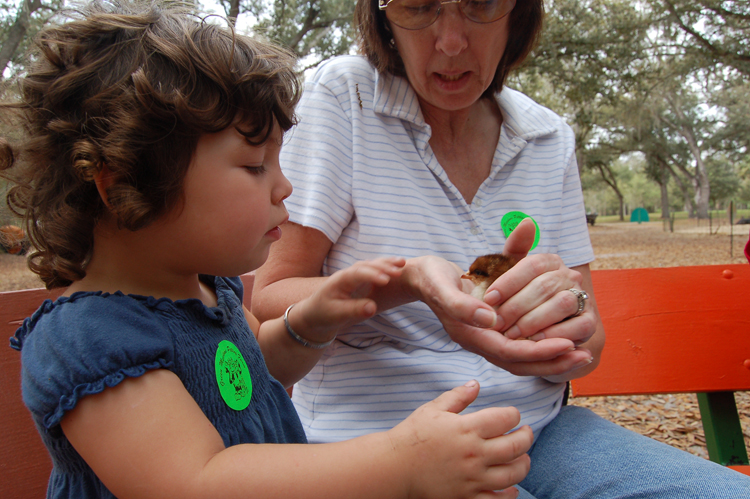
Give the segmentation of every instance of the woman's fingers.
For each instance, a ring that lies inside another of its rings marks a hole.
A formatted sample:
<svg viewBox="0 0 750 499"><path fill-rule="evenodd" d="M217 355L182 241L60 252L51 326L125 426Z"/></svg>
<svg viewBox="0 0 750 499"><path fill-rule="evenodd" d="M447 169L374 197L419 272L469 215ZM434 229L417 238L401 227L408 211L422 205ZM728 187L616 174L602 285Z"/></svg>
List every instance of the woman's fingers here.
<svg viewBox="0 0 750 499"><path fill-rule="evenodd" d="M426 303L444 325L451 321L458 321L464 324L480 327L493 327L497 319L497 315L492 307L473 297L464 291L463 286L466 281L460 278L462 271L456 265L438 257L420 257L412 260L412 266L418 270L414 273L418 276L411 284L420 300Z"/></svg>
<svg viewBox="0 0 750 499"><path fill-rule="evenodd" d="M589 350L581 348L566 353L551 360L534 362L522 362L500 365L505 369L515 375L520 376L535 376L540 377L559 376L589 365L593 360L592 354Z"/></svg>
<svg viewBox="0 0 750 499"><path fill-rule="evenodd" d="M521 221L511 233L508 237L503 249L503 254L513 258L518 261L525 257L533 245L536 233L536 226L530 217Z"/></svg>
<svg viewBox="0 0 750 499"><path fill-rule="evenodd" d="M504 332L509 339L528 338L535 340L556 337L562 337L570 339L575 342L582 342L586 340L594 333L596 325L595 316L590 306L586 307L585 300L583 312L578 317L574 317L579 308L579 300L576 294L566 289L557 293L550 299L521 316L513 325Z"/></svg>
<svg viewBox="0 0 750 499"><path fill-rule="evenodd" d="M550 254L529 255L520 261L489 286L484 298L485 302L493 306L500 304L519 293L534 282L538 288L543 290L552 285L548 274L562 269L568 270L558 255ZM543 275L544 279L538 280ZM556 276L558 280L562 276Z"/></svg>
<svg viewBox="0 0 750 499"><path fill-rule="evenodd" d="M589 310L576 317L572 317L543 329L527 337L529 340L538 341L550 338L563 338L571 340L577 346L587 342L596 332L597 321L594 312Z"/></svg>
<svg viewBox="0 0 750 499"><path fill-rule="evenodd" d="M548 361L575 349L574 343L566 338L551 338L536 342L527 340L510 340L501 333L490 329L470 328L457 333L451 334L452 339L468 350L482 355L499 366L498 362L507 363Z"/></svg>

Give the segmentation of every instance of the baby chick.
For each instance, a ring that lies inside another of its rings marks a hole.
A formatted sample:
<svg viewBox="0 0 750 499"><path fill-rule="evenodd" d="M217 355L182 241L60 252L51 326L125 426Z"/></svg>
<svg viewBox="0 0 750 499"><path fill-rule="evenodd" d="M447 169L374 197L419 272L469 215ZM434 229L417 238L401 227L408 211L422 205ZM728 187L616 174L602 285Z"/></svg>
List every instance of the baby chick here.
<svg viewBox="0 0 750 499"><path fill-rule="evenodd" d="M475 284L475 288L472 290L471 295L482 301L488 287L501 275L515 265L516 261L512 258L502 254L490 254L478 257L471 265L468 271L461 276L461 278L469 279Z"/></svg>

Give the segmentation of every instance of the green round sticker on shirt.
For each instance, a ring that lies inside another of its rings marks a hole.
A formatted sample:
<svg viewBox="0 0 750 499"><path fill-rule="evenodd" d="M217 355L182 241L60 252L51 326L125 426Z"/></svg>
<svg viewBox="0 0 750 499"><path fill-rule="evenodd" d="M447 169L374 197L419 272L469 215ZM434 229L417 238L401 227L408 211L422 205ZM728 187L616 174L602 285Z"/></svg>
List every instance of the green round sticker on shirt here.
<svg viewBox="0 0 750 499"><path fill-rule="evenodd" d="M504 215L501 220L501 226L506 238L512 233L522 220L529 218L533 221L536 227L534 242L529 251L533 250L538 244L540 237L540 229L536 221L526 214L520 211L511 211Z"/></svg>
<svg viewBox="0 0 750 499"><path fill-rule="evenodd" d="M240 411L249 406L252 393L252 382L248 367L239 349L230 341L223 340L219 344L216 352L215 363L216 379L222 398L231 409Z"/></svg>

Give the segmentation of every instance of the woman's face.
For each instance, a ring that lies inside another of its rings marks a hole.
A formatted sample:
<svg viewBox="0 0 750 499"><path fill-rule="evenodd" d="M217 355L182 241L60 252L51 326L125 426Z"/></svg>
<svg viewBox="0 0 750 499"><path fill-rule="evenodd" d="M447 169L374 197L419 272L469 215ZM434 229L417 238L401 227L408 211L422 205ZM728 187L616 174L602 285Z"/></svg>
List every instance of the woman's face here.
<svg viewBox="0 0 750 499"><path fill-rule="evenodd" d="M391 28L398 51L403 61L409 81L419 97L423 110L431 106L443 111L455 111L468 108L477 101L492 82L506 46L508 35L508 16L492 23L482 24L465 19L457 4L444 4L442 13L432 25L419 30L407 30L391 24Z"/></svg>

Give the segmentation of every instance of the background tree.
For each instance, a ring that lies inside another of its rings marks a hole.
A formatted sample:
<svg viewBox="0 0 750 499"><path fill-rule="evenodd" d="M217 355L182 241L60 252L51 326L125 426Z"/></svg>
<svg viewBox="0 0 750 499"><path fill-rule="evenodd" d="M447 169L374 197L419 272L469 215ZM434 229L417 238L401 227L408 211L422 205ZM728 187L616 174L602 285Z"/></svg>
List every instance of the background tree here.
<svg viewBox="0 0 750 499"><path fill-rule="evenodd" d="M616 0L552 0L545 5L547 12L544 29L538 44L517 76L509 82L536 100L564 116L576 133L576 153L580 171L596 170L603 180L615 193L620 201L620 217L624 218L624 197L618 185L618 173L613 164L624 151L614 144L611 130L620 127L617 117L624 107L623 99L638 82L641 70L645 67L648 21L632 2Z"/></svg>
<svg viewBox="0 0 750 499"><path fill-rule="evenodd" d="M23 58L30 41L39 29L45 25L53 15L62 8L62 0L21 0L17 3L13 2L0 2L0 40L3 44L0 48L0 82L8 70L10 74L15 72L13 68L22 68L24 64Z"/></svg>
<svg viewBox="0 0 750 499"><path fill-rule="evenodd" d="M236 19L241 14L245 14L252 19L252 30L291 49L300 58L303 70L314 66L323 60L338 55L348 53L354 41L354 36L351 24L355 3L351 0L220 0L229 19Z"/></svg>
<svg viewBox="0 0 750 499"><path fill-rule="evenodd" d="M735 168L748 153L747 131L750 127L750 112L746 112L748 88L744 65L748 51L748 2L701 0L650 0L640 3L611 0L553 0L546 4L547 15L540 43L527 63L510 83L565 117L576 132L578 163L582 172L595 171L623 203L625 198L618 177L624 170L614 165L620 156L638 150L645 154L645 167L640 171L661 185L663 217L668 215L670 183L674 183L680 192L678 197L690 214L705 219L711 199L711 168L720 168L712 159L718 154L729 156L735 176L713 175L731 181L742 182Z"/></svg>
<svg viewBox="0 0 750 499"><path fill-rule="evenodd" d="M713 67L717 64L728 66L750 76L750 3L746 0L650 0L654 12L662 14L662 25L681 31L684 35L681 45L687 55L697 56L703 60L705 67Z"/></svg>

